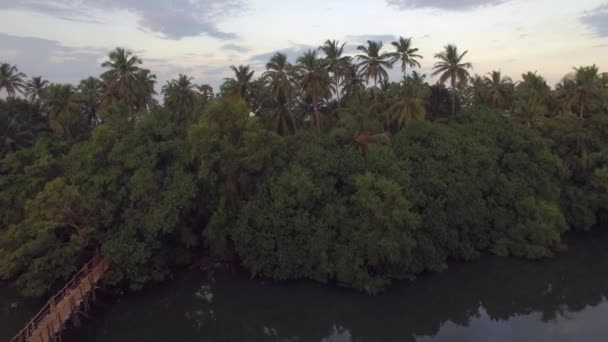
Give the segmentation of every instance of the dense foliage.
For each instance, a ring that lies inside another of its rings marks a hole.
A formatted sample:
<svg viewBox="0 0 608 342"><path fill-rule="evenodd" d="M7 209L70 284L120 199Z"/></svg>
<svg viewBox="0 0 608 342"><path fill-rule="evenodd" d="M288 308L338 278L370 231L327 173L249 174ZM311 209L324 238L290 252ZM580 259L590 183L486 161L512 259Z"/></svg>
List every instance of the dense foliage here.
<svg viewBox="0 0 608 342"><path fill-rule="evenodd" d="M392 43L393 53L374 40L359 48L357 57L344 55L344 44L329 40L316 51L310 51L291 64L281 52L274 55L260 78L247 66L231 67L236 77L226 80L217 95L209 85L195 85L192 78L182 74L162 87L163 105L157 102L154 89L156 79L137 56L121 48L110 53L101 78L87 78L77 86L54 84L35 76L28 82L15 66L0 64L0 89L9 95L0 105L0 278L16 280L27 295L38 296L61 284L95 253L102 253L113 261L107 283L137 289L149 282L168 278L175 266L193 264L204 255L240 263L255 276L283 280L303 278L335 283L376 294L394 279L410 279L423 272L444 270L449 259L473 260L487 253L536 259L552 256L567 229L586 230L608 222L608 77L594 66L577 68L552 90L541 76L527 72L517 84L498 72L470 77L466 54L450 44L435 56L438 84L428 85L425 75L407 69L418 67L421 56L409 38ZM405 78L399 83L389 82L387 70L400 65Z"/></svg>

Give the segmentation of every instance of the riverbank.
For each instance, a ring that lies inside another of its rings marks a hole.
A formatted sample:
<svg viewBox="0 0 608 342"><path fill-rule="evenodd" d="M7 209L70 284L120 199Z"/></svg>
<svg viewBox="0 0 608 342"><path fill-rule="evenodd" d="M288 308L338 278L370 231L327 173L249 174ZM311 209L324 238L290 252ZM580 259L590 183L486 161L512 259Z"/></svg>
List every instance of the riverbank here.
<svg viewBox="0 0 608 342"><path fill-rule="evenodd" d="M105 295L96 310L94 320L85 322L84 328L65 334L65 341L188 341L331 341L497 341L531 341L547 340L560 342L603 340L608 334L603 318L608 314L608 275L605 271L608 267L608 231L597 230L588 234L566 236L569 251L554 258L536 262L510 258L488 257L474 263L451 263L448 271L440 274L426 275L413 282L400 282L380 296L370 297L350 290L308 282L273 284L252 279L245 273L219 269L212 276L190 271L178 274L174 280L143 291L115 298Z"/></svg>

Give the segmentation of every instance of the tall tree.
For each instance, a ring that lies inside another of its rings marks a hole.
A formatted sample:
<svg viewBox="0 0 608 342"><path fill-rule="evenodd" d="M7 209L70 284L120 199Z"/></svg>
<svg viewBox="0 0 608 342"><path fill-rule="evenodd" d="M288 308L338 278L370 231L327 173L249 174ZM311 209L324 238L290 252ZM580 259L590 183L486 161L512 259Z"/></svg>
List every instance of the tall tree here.
<svg viewBox="0 0 608 342"><path fill-rule="evenodd" d="M518 82L515 87L515 100L514 113L527 127L535 127L538 117L542 118L548 114L551 96L551 89L548 85L543 77L534 72L528 72L522 75L522 81Z"/></svg>
<svg viewBox="0 0 608 342"><path fill-rule="evenodd" d="M488 85L489 94L488 94L491 106L497 109L505 109L507 105L509 98L512 94L513 90L513 84L512 80L508 77L503 77L500 71L493 71L487 75L490 76L485 78L485 81Z"/></svg>
<svg viewBox="0 0 608 342"><path fill-rule="evenodd" d="M329 76L327 72L327 64L325 60L318 57L316 51L310 50L297 59L297 69L300 85L307 101L309 102L312 108L313 117L313 121L320 133L320 106L321 100L330 96L332 89Z"/></svg>
<svg viewBox="0 0 608 342"><path fill-rule="evenodd" d="M100 76L106 84L106 88L109 93L110 97L123 100L133 114L137 109L137 96L139 93L138 74L141 70L142 60L132 52L119 47L109 53L108 58L101 66L110 69Z"/></svg>
<svg viewBox="0 0 608 342"><path fill-rule="evenodd" d="M177 79L167 81L166 85L162 87L162 93L164 97L165 106L176 113L180 117L182 117L190 112L194 111L194 107L196 102L196 85L192 83L193 78L183 74L180 74Z"/></svg>
<svg viewBox="0 0 608 342"><path fill-rule="evenodd" d="M274 104L273 117L273 124L276 132L280 134L293 133L296 128L296 122L292 111L289 104L295 95L295 89L292 83L290 75L293 73L293 66L287 60L287 56L282 53L276 53L266 65L267 71L263 74L263 78L268 80Z"/></svg>
<svg viewBox="0 0 608 342"><path fill-rule="evenodd" d="M214 98L214 92L213 87L207 84L201 84L198 88L198 92L199 92L202 98L203 102L206 102Z"/></svg>
<svg viewBox="0 0 608 342"><path fill-rule="evenodd" d="M222 87L222 91L226 96L235 98L239 99L243 101L249 105L251 104L251 99L252 85L254 72L249 66L245 66L241 65L237 67L233 65L229 67L234 73L234 78L226 78Z"/></svg>
<svg viewBox="0 0 608 342"><path fill-rule="evenodd" d="M135 75L135 91L137 99L135 103L137 111L142 111L149 112L157 103L154 97L157 93L155 89L156 81L157 83L156 75L152 74L150 70L146 69L140 69Z"/></svg>
<svg viewBox="0 0 608 342"><path fill-rule="evenodd" d="M565 77L563 81L557 87L558 93L562 93L564 99L566 104L569 108L574 108L578 113L580 119L585 118L585 114L595 103L601 99L602 83L601 77L597 65L574 68L574 73Z"/></svg>
<svg viewBox="0 0 608 342"><path fill-rule="evenodd" d="M461 55L455 45L450 44L445 46L445 50L435 55L435 58L439 60L433 67L434 71L432 75L435 76L440 75L439 82L446 83L449 79L452 101L452 116L455 116L456 106L456 101L457 89L465 86L470 76L468 69L472 68L472 64L467 62L463 62L464 58L469 51L464 51Z"/></svg>
<svg viewBox="0 0 608 342"><path fill-rule="evenodd" d="M335 40L328 40L319 48L326 56L327 67L331 73L334 91L338 101L340 101L341 95L340 87L342 79L351 61L351 57L347 56L343 56L346 43L340 44L340 42Z"/></svg>
<svg viewBox="0 0 608 342"><path fill-rule="evenodd" d="M401 64L401 68L404 75L404 80L407 80L407 68L408 66L412 68L416 67L420 68L421 66L418 60L424 58L420 55L416 53L420 50L412 46L412 37L408 38L400 37L398 41L391 42L396 51L391 54L394 63L400 60Z"/></svg>
<svg viewBox="0 0 608 342"><path fill-rule="evenodd" d="M15 97L17 93L24 94L25 84L24 79L26 76L24 73L20 72L16 66L11 65L7 63L2 62L0 65L0 91L4 90L8 95L10 97Z"/></svg>
<svg viewBox="0 0 608 342"><path fill-rule="evenodd" d="M73 97L73 101L80 107L80 111L88 118L89 124L93 127L98 126L101 122L98 112L102 99L104 89L101 80L94 77L90 77L81 81L76 89L76 92Z"/></svg>
<svg viewBox="0 0 608 342"><path fill-rule="evenodd" d="M387 53L382 53L381 50L383 46L383 43L379 41L375 41L367 40L367 46L359 46L357 49L363 53L356 56L356 57L359 62L358 66L361 73L369 84L370 79L374 81L374 87L377 87L378 83L388 79L387 69L392 69L391 54Z"/></svg>
<svg viewBox="0 0 608 342"><path fill-rule="evenodd" d="M31 102L37 102L41 101L44 97L47 87L49 83L47 80L42 79L39 75L38 77L32 77L27 83L25 89L25 94Z"/></svg>
<svg viewBox="0 0 608 342"><path fill-rule="evenodd" d="M352 64L346 69L344 77L341 83L344 95L350 97L359 97L364 92L365 88L365 80L361 76L358 70L357 65Z"/></svg>

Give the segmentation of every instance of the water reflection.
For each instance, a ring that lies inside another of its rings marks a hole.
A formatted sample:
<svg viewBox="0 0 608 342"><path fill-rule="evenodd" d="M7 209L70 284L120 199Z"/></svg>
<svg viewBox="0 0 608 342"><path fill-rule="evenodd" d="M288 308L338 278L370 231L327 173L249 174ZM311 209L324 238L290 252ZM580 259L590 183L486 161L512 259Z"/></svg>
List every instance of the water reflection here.
<svg viewBox="0 0 608 342"><path fill-rule="evenodd" d="M570 252L554 260L531 262L510 259L488 258L474 264L453 264L445 274L426 276L414 282L402 284L377 297L368 297L347 290L307 283L272 285L249 279L245 274L222 271L209 278L199 275L186 275L168 285L124 298L97 314L98 319L67 340L76 341L316 341L331 342L404 341L582 341L605 340L608 336L606 295L608 291L608 234L598 232L584 239L576 238L570 242Z"/></svg>

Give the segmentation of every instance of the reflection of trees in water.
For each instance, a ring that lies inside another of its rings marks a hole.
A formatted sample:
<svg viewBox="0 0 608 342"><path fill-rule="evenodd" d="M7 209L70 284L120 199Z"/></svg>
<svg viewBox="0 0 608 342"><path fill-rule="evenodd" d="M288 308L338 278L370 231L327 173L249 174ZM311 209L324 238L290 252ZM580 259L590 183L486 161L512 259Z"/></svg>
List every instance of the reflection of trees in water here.
<svg viewBox="0 0 608 342"><path fill-rule="evenodd" d="M589 306L596 306L604 300L608 287L608 251L604 248L608 239L608 234L595 232L590 238L572 240L570 252L555 259L537 262L489 257L476 263L452 265L449 272L420 279L393 289L379 297L369 297L346 290L316 286L312 283L263 286L235 276L217 275L218 281L212 284L213 301L201 301L195 305L214 312L213 329L201 328L201 334L205 336L215 330L223 340L280 341L330 341L327 337L338 336L347 341L416 341L415 336L435 336L446 321L466 327L473 318L479 317L482 307L492 320L507 320L513 317L540 312L545 323L569 312L578 312Z"/></svg>

